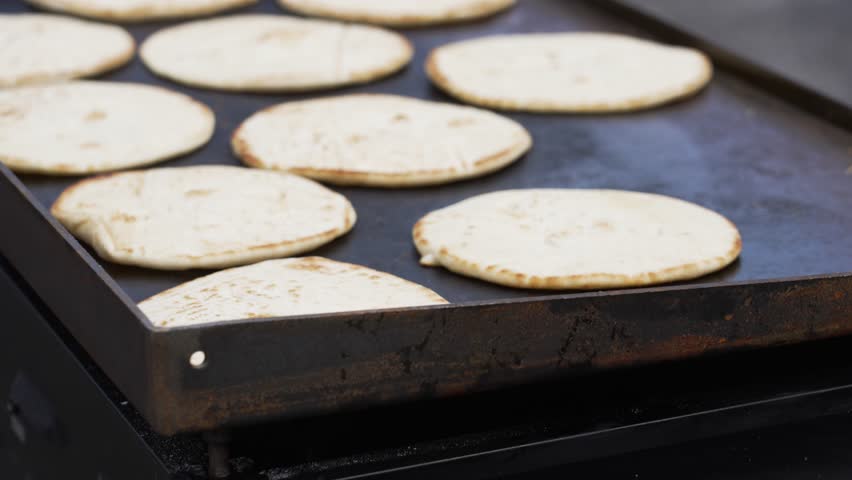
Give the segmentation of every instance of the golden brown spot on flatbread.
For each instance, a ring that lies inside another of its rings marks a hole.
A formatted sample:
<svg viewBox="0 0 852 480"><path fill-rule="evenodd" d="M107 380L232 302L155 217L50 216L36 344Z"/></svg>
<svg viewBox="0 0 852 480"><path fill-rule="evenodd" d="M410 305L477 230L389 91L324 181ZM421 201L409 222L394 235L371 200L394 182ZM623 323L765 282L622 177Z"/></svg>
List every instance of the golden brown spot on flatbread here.
<svg viewBox="0 0 852 480"><path fill-rule="evenodd" d="M102 145L96 142L86 142L81 144L78 146L82 149L93 149L98 148Z"/></svg>
<svg viewBox="0 0 852 480"><path fill-rule="evenodd" d="M92 122L99 121L103 119L107 116L105 112L98 110L93 110L87 114L84 118L86 122Z"/></svg>
<svg viewBox="0 0 852 480"><path fill-rule="evenodd" d="M18 110L13 107L0 107L0 117L14 117L21 116L22 112Z"/></svg>
<svg viewBox="0 0 852 480"><path fill-rule="evenodd" d="M119 212L112 215L111 217L111 221L121 221L127 223L132 223L136 221L138 217L128 214Z"/></svg>
<svg viewBox="0 0 852 480"><path fill-rule="evenodd" d="M475 123L475 119L471 118L457 118L449 120L448 124L451 127L459 127L469 125Z"/></svg>
<svg viewBox="0 0 852 480"><path fill-rule="evenodd" d="M392 121L396 123L398 122L402 122L410 120L409 119L409 118L406 114L402 113L398 113L392 117Z"/></svg>
<svg viewBox="0 0 852 480"><path fill-rule="evenodd" d="M184 193L184 196L189 197L194 197L207 196L214 192L210 189L192 189L194 190L189 190Z"/></svg>
<svg viewBox="0 0 852 480"><path fill-rule="evenodd" d="M361 142L365 140L366 138L365 136L356 134L351 136L350 136L347 141L351 144L356 144Z"/></svg>
<svg viewBox="0 0 852 480"><path fill-rule="evenodd" d="M291 265L290 264L290 268L298 270L311 271L324 271L325 267L321 264L313 261L305 261Z"/></svg>

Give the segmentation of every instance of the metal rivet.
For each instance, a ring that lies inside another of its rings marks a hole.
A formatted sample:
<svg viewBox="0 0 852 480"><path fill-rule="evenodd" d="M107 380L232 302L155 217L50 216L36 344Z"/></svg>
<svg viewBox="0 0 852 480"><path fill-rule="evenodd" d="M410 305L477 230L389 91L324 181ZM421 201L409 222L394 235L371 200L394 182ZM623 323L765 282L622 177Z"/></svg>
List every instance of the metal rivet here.
<svg viewBox="0 0 852 480"><path fill-rule="evenodd" d="M192 367L196 369L202 369L206 366L207 362L206 355L204 351L199 350L192 353L189 358L189 362Z"/></svg>

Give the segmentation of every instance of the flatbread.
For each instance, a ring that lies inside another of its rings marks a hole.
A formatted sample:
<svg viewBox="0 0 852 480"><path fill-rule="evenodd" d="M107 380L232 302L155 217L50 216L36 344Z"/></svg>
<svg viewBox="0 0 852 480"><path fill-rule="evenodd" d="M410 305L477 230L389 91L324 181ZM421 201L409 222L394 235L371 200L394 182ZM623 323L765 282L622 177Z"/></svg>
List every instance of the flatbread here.
<svg viewBox="0 0 852 480"><path fill-rule="evenodd" d="M147 66L158 75L189 85L216 89L242 91L305 91L368 82L399 70L409 62L413 53L411 45L399 34L376 27L315 20L307 20L279 15L236 15L227 17L190 22L161 30L150 36L141 46L140 55Z"/></svg>
<svg viewBox="0 0 852 480"><path fill-rule="evenodd" d="M130 61L135 49L134 40L126 31L119 27L55 15L43 14L9 14L0 16L0 84L0 88L31 84L52 82L95 75L114 69Z"/></svg>
<svg viewBox="0 0 852 480"><path fill-rule="evenodd" d="M509 119L484 110L390 95L346 95L305 101L284 103L258 112L243 123L233 135L232 143L235 153L251 166L281 170L336 184L399 187L445 183L483 175L504 167L518 159L532 144L531 137L521 125Z"/></svg>
<svg viewBox="0 0 852 480"><path fill-rule="evenodd" d="M57 174L63 175L101 172L151 164L183 154L207 143L213 134L215 117L209 108L185 95L158 87L140 84L86 81L76 81L67 83L14 88L0 91L0 162L19 172Z"/></svg>
<svg viewBox="0 0 852 480"><path fill-rule="evenodd" d="M602 33L555 33L504 35L480 38L445 45L432 51L426 63L427 74L435 84L450 94L469 103L502 109L541 112L608 112L636 110L660 105L695 93L708 83L712 75L712 66L705 54L693 49L669 46L622 35Z"/></svg>
<svg viewBox="0 0 852 480"><path fill-rule="evenodd" d="M741 251L741 240L737 228L721 215L692 203L661 195L615 190L527 189L501 191L477 196L430 213L417 222L413 230L414 241L425 265L440 265L457 273L512 287L542 289L596 289L641 286L690 279L721 269L735 260Z"/></svg>
<svg viewBox="0 0 852 480"><path fill-rule="evenodd" d="M358 265L334 261L320 257L271 260L256 264L222 271L188 282L156 295L140 303L139 307L155 326L168 327L241 319L307 315L312 314L444 304L449 303L430 289L395 276Z"/></svg>
<svg viewBox="0 0 852 480"><path fill-rule="evenodd" d="M307 15L333 18L348 21L369 23L400 27L408 27L452 23L471 20L493 15L514 5L515 0L364 0L357 1L346 0L278 0L281 5L291 10Z"/></svg>
<svg viewBox="0 0 852 480"><path fill-rule="evenodd" d="M111 21L128 22L135 22L176 18L194 16L208 15L235 8L255 4L258 0L28 0L31 4L48 10Z"/></svg>
<svg viewBox="0 0 852 480"><path fill-rule="evenodd" d="M160 269L221 268L273 258L294 255L314 249L348 232L355 223L355 212L346 198L308 179L282 173L225 166L196 166L179 168L165 168L114 174L88 179L71 186L55 202L51 211L75 236L92 245L100 256L113 262Z"/></svg>

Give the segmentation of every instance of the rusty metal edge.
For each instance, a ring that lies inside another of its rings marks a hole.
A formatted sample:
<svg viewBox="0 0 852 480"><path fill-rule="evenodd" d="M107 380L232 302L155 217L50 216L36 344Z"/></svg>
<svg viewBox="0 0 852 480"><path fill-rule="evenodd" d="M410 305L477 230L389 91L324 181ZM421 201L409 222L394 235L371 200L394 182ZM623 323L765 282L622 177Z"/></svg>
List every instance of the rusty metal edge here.
<svg viewBox="0 0 852 480"><path fill-rule="evenodd" d="M157 428L170 433L345 410L404 401L453 396L548 379L737 350L795 343L852 333L852 275L768 282L638 291L625 294L585 296L442 308L352 313L250 323L240 322L154 334L155 356L162 361L154 365L155 389L162 405L172 405L167 411L158 411ZM188 357L195 350L204 350L209 361L205 369L197 370L189 366Z"/></svg>

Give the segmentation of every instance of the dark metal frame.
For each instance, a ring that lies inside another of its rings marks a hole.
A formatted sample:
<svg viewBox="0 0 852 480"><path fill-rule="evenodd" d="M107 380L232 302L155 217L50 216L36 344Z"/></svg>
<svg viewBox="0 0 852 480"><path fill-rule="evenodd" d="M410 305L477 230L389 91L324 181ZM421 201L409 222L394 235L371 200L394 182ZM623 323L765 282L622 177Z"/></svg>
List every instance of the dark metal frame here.
<svg viewBox="0 0 852 480"><path fill-rule="evenodd" d="M35 295L25 290L4 259L0 255L0 324L6 333L0 337L0 454L0 471L3 478L99 478L103 480L130 479L162 480L173 479L168 468L127 420L120 408L105 392L104 384L93 377L85 359L75 354L62 335L52 328L56 323Z"/></svg>
<svg viewBox="0 0 852 480"><path fill-rule="evenodd" d="M432 307L287 318L245 320L165 330L152 326L110 275L64 230L16 176L0 165L0 201L3 225L11 234L0 235L0 250L59 317L66 327L158 432L168 434L190 430L205 430L266 419L292 417L395 402L452 395L630 365L849 334L852 330L852 273L767 281L723 282L596 293L568 294ZM199 370L189 366L188 357L198 349L206 352L207 364Z"/></svg>
<svg viewBox="0 0 852 480"><path fill-rule="evenodd" d="M565 382L554 382L446 400L234 429L230 436L239 478L267 478L270 470L289 478L433 478L450 475L472 478L490 478L740 431L850 411L852 403L848 355L850 337L651 367L622 370ZM225 435L160 437L145 423L32 291L0 256L0 302L5 308L0 323L15 335L0 338L0 399L5 399L6 409L0 412L0 452L5 446L11 465L0 466L9 477L24 477L26 472L47 477L160 478L202 478L208 466L227 466ZM208 454L203 440L215 440Z"/></svg>

